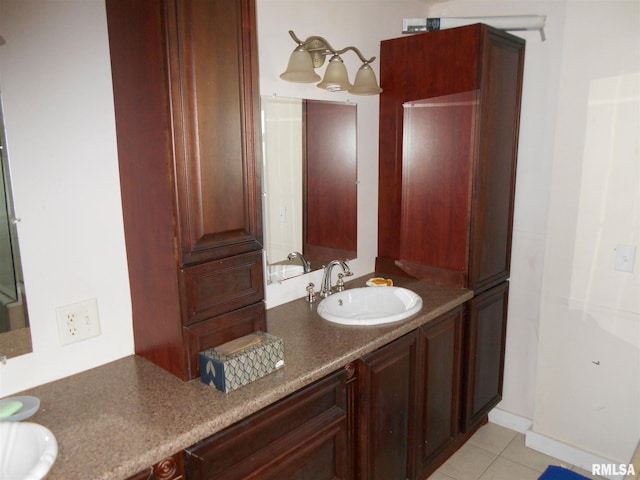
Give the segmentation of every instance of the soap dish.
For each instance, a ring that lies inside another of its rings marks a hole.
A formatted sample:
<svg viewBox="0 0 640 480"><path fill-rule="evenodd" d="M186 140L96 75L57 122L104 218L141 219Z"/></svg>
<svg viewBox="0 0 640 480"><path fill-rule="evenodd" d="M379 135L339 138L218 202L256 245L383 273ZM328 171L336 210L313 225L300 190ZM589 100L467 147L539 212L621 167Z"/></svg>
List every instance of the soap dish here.
<svg viewBox="0 0 640 480"><path fill-rule="evenodd" d="M366 285L371 287L386 286L393 286L393 280L380 277L375 277L368 280L367 279Z"/></svg>
<svg viewBox="0 0 640 480"><path fill-rule="evenodd" d="M0 417L0 422L17 422L28 418L34 415L38 411L40 404L39 398L32 396L13 396L15 397L10 397L0 400L0 406L12 402L18 402L22 403L22 407L12 415L4 417Z"/></svg>

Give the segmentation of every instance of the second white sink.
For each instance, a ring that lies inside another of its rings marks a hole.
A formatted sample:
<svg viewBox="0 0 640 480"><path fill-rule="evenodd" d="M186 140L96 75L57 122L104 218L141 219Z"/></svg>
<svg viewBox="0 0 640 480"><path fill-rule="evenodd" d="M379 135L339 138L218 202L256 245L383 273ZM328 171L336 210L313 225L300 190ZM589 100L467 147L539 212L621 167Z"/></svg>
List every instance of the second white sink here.
<svg viewBox="0 0 640 480"><path fill-rule="evenodd" d="M0 478L8 480L39 480L45 476L56 459L58 451L58 445L54 435L45 427L38 424L26 422L2 422L0 426Z"/></svg>
<svg viewBox="0 0 640 480"><path fill-rule="evenodd" d="M345 290L334 294L322 300L317 307L318 314L323 318L334 323L349 325L359 325L363 326L384 324L403 320L419 312L422 307L422 298L412 291L401 287L364 287Z"/></svg>

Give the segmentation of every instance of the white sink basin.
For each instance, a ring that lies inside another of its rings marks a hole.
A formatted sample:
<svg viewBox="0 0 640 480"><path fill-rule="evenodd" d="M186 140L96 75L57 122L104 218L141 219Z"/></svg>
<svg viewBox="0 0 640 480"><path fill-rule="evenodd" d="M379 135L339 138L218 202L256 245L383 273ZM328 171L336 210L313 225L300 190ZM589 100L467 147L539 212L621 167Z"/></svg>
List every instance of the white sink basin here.
<svg viewBox="0 0 640 480"><path fill-rule="evenodd" d="M281 265L272 265L268 266L269 280L271 282L276 282L280 281L303 274L304 270L302 265L295 265L283 264Z"/></svg>
<svg viewBox="0 0 640 480"><path fill-rule="evenodd" d="M421 310L422 306L422 298L410 290L404 288L392 287L368 287L349 289L334 294L322 300L317 307L318 314L323 318L331 322L348 325L376 325L398 321L408 318Z"/></svg>
<svg viewBox="0 0 640 480"><path fill-rule="evenodd" d="M45 427L38 424L26 422L2 422L0 426L0 478L4 480L35 480L42 479L47 473L56 459L58 451L58 445L54 435Z"/></svg>

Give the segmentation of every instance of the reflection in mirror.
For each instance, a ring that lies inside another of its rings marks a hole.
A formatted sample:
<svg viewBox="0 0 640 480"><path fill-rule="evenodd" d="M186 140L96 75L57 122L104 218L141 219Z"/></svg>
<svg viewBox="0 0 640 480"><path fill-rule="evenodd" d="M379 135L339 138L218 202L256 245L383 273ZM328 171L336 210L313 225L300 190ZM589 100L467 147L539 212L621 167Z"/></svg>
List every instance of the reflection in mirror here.
<svg viewBox="0 0 640 480"><path fill-rule="evenodd" d="M357 109L355 104L274 97L262 97L262 128L264 172L263 187L264 225L269 282L275 282L317 269L335 259L354 259L357 255L357 176L356 119Z"/></svg>
<svg viewBox="0 0 640 480"><path fill-rule="evenodd" d="M12 203L10 174L4 130L4 124L1 109L0 112L0 154L1 158L0 167L2 178L0 184L0 356L9 358L31 352L31 343L26 304L26 299L17 237L16 220Z"/></svg>

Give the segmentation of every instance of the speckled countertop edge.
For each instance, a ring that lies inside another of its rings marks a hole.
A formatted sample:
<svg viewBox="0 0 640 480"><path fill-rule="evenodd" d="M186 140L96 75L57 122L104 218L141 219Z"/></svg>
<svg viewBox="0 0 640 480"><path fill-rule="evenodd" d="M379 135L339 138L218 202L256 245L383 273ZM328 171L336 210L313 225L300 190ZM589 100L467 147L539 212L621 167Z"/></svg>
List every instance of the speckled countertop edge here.
<svg viewBox="0 0 640 480"><path fill-rule="evenodd" d="M315 312L317 302L311 305L301 299L267 310L267 331L283 338L285 343L285 367L236 391L224 394L196 380L184 382L140 357L132 356L23 392L41 398L41 408L29 421L48 426L59 442L59 455L46 479L81 479L112 480L127 477L179 451L184 449L409 332L472 298L473 293L468 290L413 280L394 278L395 284L412 289L423 298L423 310L406 321L372 327L357 327L337 325L323 320ZM350 282L347 287L361 286L372 274Z"/></svg>

